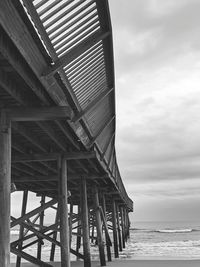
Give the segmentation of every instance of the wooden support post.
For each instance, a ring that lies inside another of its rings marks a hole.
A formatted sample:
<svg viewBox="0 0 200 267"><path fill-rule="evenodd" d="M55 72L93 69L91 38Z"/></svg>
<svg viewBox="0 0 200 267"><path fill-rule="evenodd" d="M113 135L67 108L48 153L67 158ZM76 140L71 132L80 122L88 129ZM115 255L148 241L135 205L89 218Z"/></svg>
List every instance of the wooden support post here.
<svg viewBox="0 0 200 267"><path fill-rule="evenodd" d="M122 244L121 231L120 227L119 212L119 208L117 204L116 207L116 213L117 223L118 235L119 247L119 251L122 251Z"/></svg>
<svg viewBox="0 0 200 267"><path fill-rule="evenodd" d="M112 261L111 252L110 246L108 242L108 240L106 237L106 241L107 255L108 261ZM107 221L106 210L106 203L105 196L106 195L102 194L102 206L104 214L104 215Z"/></svg>
<svg viewBox="0 0 200 267"><path fill-rule="evenodd" d="M103 237L102 230L101 216L99 206L99 199L98 190L96 186L95 185L94 191L95 195L94 198L95 202L96 216L96 223L97 233L97 237L99 249L100 260L101 266L106 266L106 262L105 258L104 247Z"/></svg>
<svg viewBox="0 0 200 267"><path fill-rule="evenodd" d="M11 124L6 115L4 111L0 110L0 229L0 267L6 267L10 266L10 200L11 178Z"/></svg>
<svg viewBox="0 0 200 267"><path fill-rule="evenodd" d="M69 227L70 241L69 239L70 244L70 248L71 248L72 238L72 224L73 210L73 203L70 203L70 214L69 223Z"/></svg>
<svg viewBox="0 0 200 267"><path fill-rule="evenodd" d="M122 232L122 245L124 249L125 247L125 236L124 221L123 206L121 206L120 209L121 224Z"/></svg>
<svg viewBox="0 0 200 267"><path fill-rule="evenodd" d="M28 197L28 190L24 190L23 197L22 207L21 216L24 216L26 212L27 201ZM20 226L19 237L19 239L22 239L23 237L24 232L24 228L21 224ZM17 256L16 265L16 267L20 267L21 265L21 257ZM21 242L18 246L18 249L21 251L22 250L23 242Z"/></svg>
<svg viewBox="0 0 200 267"><path fill-rule="evenodd" d="M92 216L92 224L91 228L92 226L91 233L91 242L94 243L94 233L95 219L93 214Z"/></svg>
<svg viewBox="0 0 200 267"><path fill-rule="evenodd" d="M60 169L59 192L59 200L60 220L60 232L61 252L61 267L69 267L71 266L70 262L70 258L69 237L69 233L68 212L68 201L67 197L68 193L67 184L67 164L66 159L62 158L58 160L58 164Z"/></svg>
<svg viewBox="0 0 200 267"><path fill-rule="evenodd" d="M77 237L76 248L76 252L78 256L79 251L81 244L81 223L80 218L81 214L80 205L78 207L78 218ZM79 258L77 255L77 261Z"/></svg>
<svg viewBox="0 0 200 267"><path fill-rule="evenodd" d="M124 207L124 214L125 228L125 240L127 243L128 235L128 229L127 231L128 227L127 216L127 211Z"/></svg>
<svg viewBox="0 0 200 267"><path fill-rule="evenodd" d="M56 244L54 243L53 242L51 246L50 261L54 261L55 251ZM59 218L59 208L57 208L55 219L55 224L58 224ZM53 234L53 237L52 237L56 242L57 238L57 233L58 233L56 229Z"/></svg>
<svg viewBox="0 0 200 267"><path fill-rule="evenodd" d="M115 258L118 258L119 256L118 246L117 235L117 230L116 215L116 206L114 198L112 201L112 217L113 233L114 248L114 252Z"/></svg>
<svg viewBox="0 0 200 267"><path fill-rule="evenodd" d="M128 210L127 211L127 215L128 229L128 238L130 238L130 222Z"/></svg>
<svg viewBox="0 0 200 267"><path fill-rule="evenodd" d="M84 267L91 267L91 260L90 249L89 230L88 211L87 192L87 185L86 180L84 177L81 182L81 208L82 222L83 240L83 244L84 262Z"/></svg>
<svg viewBox="0 0 200 267"><path fill-rule="evenodd" d="M44 240L40 239L39 238L38 243L37 257L40 261L41 259L41 254L43 241ZM40 215L40 231L41 231L43 226L44 220L44 211L42 211ZM46 196L42 195L41 200L41 206L43 206L45 202L45 197Z"/></svg>

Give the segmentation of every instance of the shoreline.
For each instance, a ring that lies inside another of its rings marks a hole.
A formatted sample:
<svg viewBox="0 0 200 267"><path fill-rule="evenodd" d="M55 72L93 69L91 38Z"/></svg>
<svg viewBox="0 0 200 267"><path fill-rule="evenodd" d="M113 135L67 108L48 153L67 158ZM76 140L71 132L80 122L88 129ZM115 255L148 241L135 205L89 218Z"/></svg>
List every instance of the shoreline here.
<svg viewBox="0 0 200 267"><path fill-rule="evenodd" d="M200 266L200 259L179 260L179 259L173 260L175 259L161 259L157 260L153 259L149 260L148 259L134 260L126 260L116 259L111 262L106 262L107 266L112 267L122 267L120 266L129 267L179 267L195 267ZM84 265L83 261L72 261L71 264L72 267L83 267ZM21 266L24 267L34 267L38 265L36 265L29 263L22 263ZM59 267L61 266L60 262L47 262L50 264L54 267ZM92 263L92 267L100 267L100 262L98 261L93 261ZM11 263L11 267L15 267L15 263Z"/></svg>

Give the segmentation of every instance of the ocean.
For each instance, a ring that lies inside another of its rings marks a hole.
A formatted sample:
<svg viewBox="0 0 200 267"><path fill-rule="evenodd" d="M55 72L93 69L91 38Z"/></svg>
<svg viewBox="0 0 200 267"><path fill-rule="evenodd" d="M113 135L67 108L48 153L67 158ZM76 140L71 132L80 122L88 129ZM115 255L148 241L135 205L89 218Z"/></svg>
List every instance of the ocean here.
<svg viewBox="0 0 200 267"><path fill-rule="evenodd" d="M128 259L126 260L138 259L200 259L200 222L135 222L131 224L130 237L123 252L120 252L120 259ZM49 256L51 247L49 242L45 240L42 250L42 260L49 261ZM91 244L91 250L92 260L98 260L98 248L95 244ZM31 255L36 256L37 252L37 246L35 245L24 250ZM18 229L13 229L11 233L11 240L16 240L18 235ZM55 256L55 261L60 261L60 251L57 246ZM12 253L11 256L11 262L15 262L16 258ZM75 247L75 236L72 240L72 247L76 248ZM76 257L72 255L71 260L76 260Z"/></svg>

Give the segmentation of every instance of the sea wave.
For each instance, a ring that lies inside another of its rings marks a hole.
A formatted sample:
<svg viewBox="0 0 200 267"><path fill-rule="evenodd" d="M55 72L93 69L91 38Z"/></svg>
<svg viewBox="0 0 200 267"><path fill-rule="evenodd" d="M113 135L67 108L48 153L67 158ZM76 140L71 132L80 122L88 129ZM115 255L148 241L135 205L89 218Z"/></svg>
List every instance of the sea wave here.
<svg viewBox="0 0 200 267"><path fill-rule="evenodd" d="M163 230L158 230L155 232L164 233L185 233L190 232L197 231L199 230L193 229L161 229Z"/></svg>
<svg viewBox="0 0 200 267"><path fill-rule="evenodd" d="M191 232L200 231L200 229L184 228L186 229L157 229L159 230L153 229L146 229L132 228L131 230L135 231L139 231L153 233L184 233Z"/></svg>
<svg viewBox="0 0 200 267"><path fill-rule="evenodd" d="M17 229L12 229L11 231L11 235L19 235L19 230Z"/></svg>

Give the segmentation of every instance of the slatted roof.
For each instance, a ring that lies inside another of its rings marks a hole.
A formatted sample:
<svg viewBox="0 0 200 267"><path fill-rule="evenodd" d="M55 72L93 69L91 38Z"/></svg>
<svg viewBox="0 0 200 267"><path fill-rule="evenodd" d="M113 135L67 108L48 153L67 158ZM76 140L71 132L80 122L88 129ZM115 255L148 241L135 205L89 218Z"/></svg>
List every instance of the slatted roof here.
<svg viewBox="0 0 200 267"><path fill-rule="evenodd" d="M104 190L114 194L124 204L131 210L133 205L126 192L120 174L117 163L115 149L115 95L112 32L108 4L107 0L67 0L36 0L32 1L22 0L15 0L10 2L2 1L0 5L0 23L1 27L0 54L0 105L4 107L27 106L70 106L73 116L71 121L63 120L57 120L45 122L13 122L12 127L12 150L13 158L27 154L55 152L63 153L95 151L95 157L83 159L73 159L68 161L69 185L74 195L78 194L77 187L77 180L84 176L91 179L91 188L94 180ZM28 186L35 192L46 192L48 196L56 197L56 179L57 169L55 161L17 162L16 160L12 162L12 178L20 190ZM48 187L46 180L45 176L49 176Z"/></svg>

